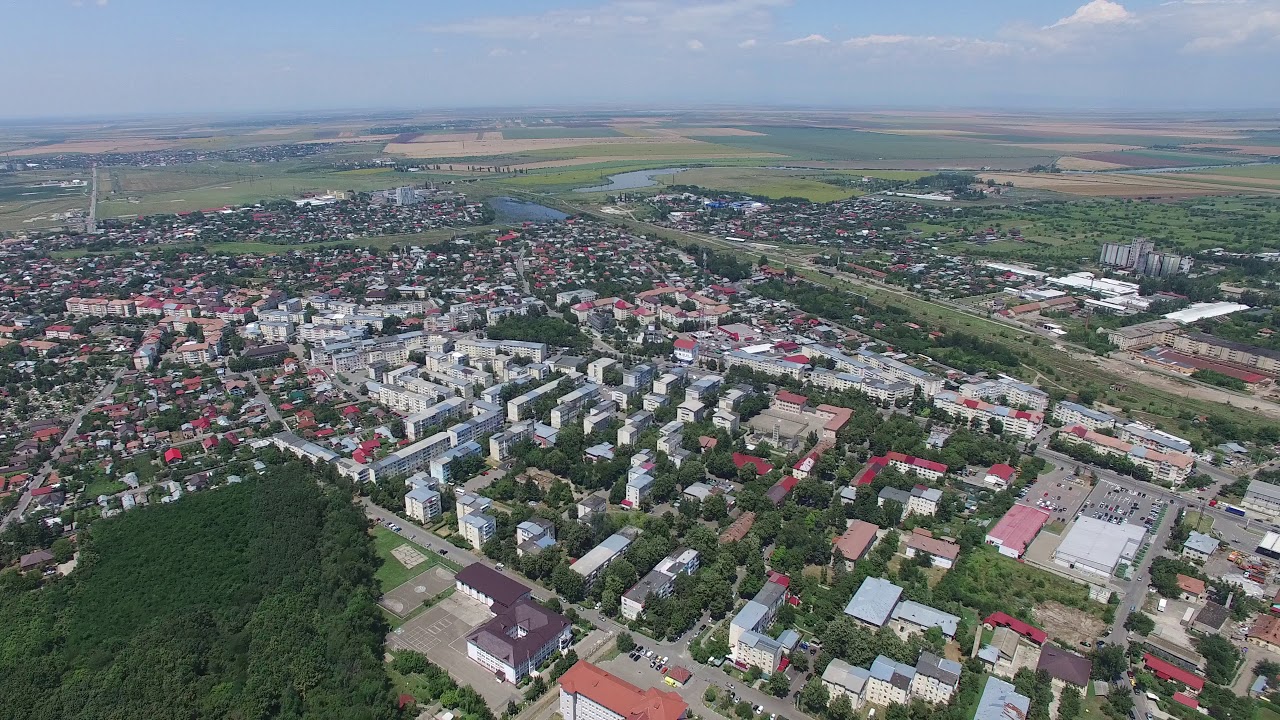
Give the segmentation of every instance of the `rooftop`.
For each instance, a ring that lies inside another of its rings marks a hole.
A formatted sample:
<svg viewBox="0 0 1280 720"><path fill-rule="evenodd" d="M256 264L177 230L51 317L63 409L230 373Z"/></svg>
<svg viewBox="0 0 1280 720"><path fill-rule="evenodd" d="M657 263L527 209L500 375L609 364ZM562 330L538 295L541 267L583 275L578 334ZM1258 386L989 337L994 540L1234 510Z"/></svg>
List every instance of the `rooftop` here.
<svg viewBox="0 0 1280 720"><path fill-rule="evenodd" d="M677 720L683 716L689 707L676 693L651 688L643 690L585 661L579 661L559 679L560 686L565 692L583 696L619 715L626 720Z"/></svg>
<svg viewBox="0 0 1280 720"><path fill-rule="evenodd" d="M473 643L486 652L512 666L518 666L538 656L541 650L563 633L570 625L569 619L525 598L501 612L471 633L468 637L468 642Z"/></svg>
<svg viewBox="0 0 1280 720"><path fill-rule="evenodd" d="M883 578L867 577L862 583L845 608L845 613L855 618L874 626L883 626L891 616L904 589Z"/></svg>
<svg viewBox="0 0 1280 720"><path fill-rule="evenodd" d="M1067 651L1052 644L1043 646L1037 670L1044 670L1052 677L1082 688L1087 687L1091 671L1091 662L1086 658Z"/></svg>
<svg viewBox="0 0 1280 720"><path fill-rule="evenodd" d="M475 589L481 593L493 599L495 603L505 608L511 607L530 593L530 589L517 581L481 563L473 563L465 568L456 575L455 580Z"/></svg>

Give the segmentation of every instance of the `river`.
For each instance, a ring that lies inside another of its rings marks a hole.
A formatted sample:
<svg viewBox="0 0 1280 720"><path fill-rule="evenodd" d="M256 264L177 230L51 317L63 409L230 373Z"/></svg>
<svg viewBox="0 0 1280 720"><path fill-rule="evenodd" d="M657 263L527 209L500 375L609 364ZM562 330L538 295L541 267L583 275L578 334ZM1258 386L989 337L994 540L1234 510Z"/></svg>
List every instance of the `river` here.
<svg viewBox="0 0 1280 720"><path fill-rule="evenodd" d="M616 174L606 177L607 184L575 189L574 192L581 193L589 193L635 189L653 186L657 184L656 177L662 175L674 175L689 169L687 168L661 168L663 169L640 170Z"/></svg>

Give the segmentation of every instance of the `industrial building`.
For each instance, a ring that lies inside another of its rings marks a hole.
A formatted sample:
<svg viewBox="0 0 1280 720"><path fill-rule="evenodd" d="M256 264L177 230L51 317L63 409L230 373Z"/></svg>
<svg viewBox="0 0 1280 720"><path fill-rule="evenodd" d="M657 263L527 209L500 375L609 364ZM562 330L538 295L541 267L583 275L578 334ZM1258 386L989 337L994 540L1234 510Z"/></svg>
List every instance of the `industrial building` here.
<svg viewBox="0 0 1280 720"><path fill-rule="evenodd" d="M1127 523L1115 524L1083 515L1077 519L1054 553L1053 559L1058 565L1109 578L1120 562L1133 562L1146 534L1145 528Z"/></svg>

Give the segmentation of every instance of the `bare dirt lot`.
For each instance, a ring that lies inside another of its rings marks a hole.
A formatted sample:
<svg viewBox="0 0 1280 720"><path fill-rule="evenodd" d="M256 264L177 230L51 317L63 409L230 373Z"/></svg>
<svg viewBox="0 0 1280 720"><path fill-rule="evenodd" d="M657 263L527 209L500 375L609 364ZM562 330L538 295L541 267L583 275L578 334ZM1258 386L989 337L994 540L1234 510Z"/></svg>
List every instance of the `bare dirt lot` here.
<svg viewBox="0 0 1280 720"><path fill-rule="evenodd" d="M1036 608L1036 619L1044 628L1050 638L1057 638L1073 649L1078 649L1083 641L1091 642L1100 636L1105 630L1105 625L1101 620L1083 611L1063 605L1054 601L1049 601Z"/></svg>

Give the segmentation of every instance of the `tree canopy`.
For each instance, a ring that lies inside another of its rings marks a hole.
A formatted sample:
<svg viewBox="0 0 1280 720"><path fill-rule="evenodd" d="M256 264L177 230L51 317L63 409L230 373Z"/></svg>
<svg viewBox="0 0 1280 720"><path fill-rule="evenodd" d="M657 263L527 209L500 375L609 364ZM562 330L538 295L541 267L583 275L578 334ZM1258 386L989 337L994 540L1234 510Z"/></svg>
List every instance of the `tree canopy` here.
<svg viewBox="0 0 1280 720"><path fill-rule="evenodd" d="M276 468L270 476L184 498L180 503L140 508L115 519L99 521L81 534L80 566L66 579L45 581L9 571L0 579L0 692L7 700L0 707L0 718L48 719L137 718L397 718L395 698L381 660L385 625L374 603L379 590L373 574L377 564L363 518L344 492L320 489L312 472L297 463Z"/></svg>

